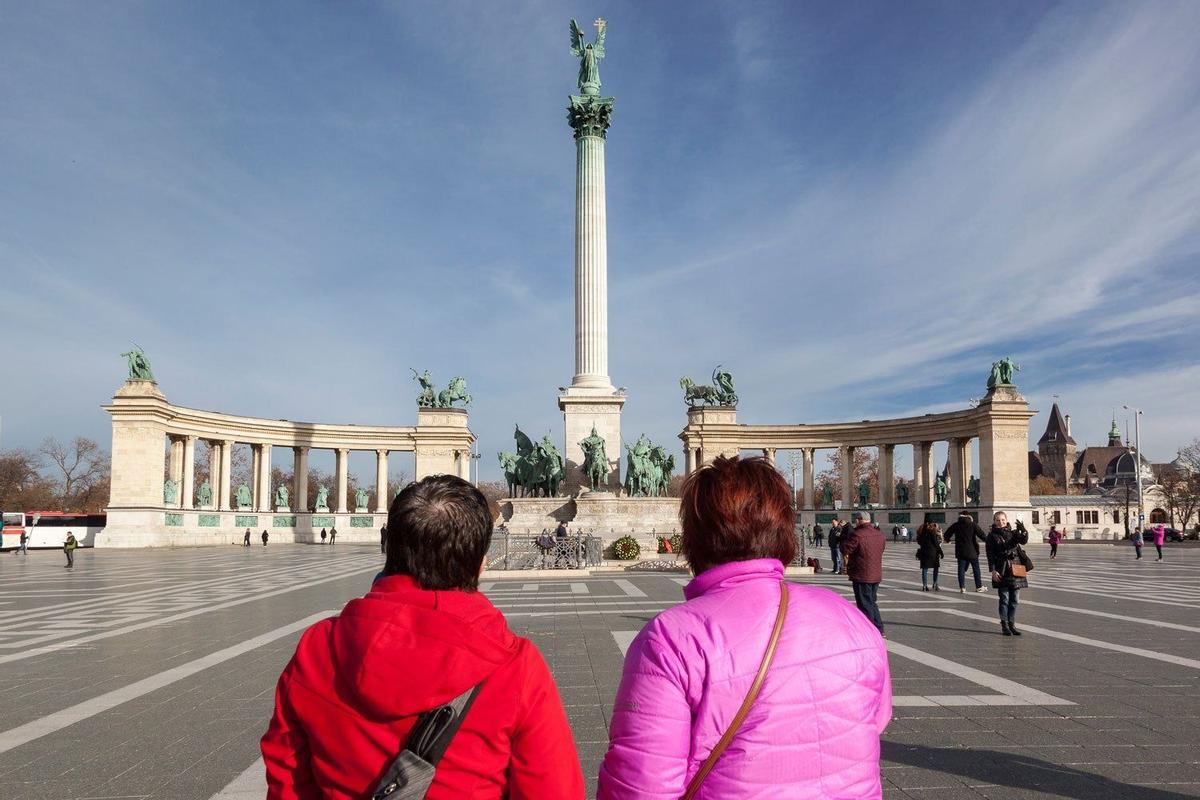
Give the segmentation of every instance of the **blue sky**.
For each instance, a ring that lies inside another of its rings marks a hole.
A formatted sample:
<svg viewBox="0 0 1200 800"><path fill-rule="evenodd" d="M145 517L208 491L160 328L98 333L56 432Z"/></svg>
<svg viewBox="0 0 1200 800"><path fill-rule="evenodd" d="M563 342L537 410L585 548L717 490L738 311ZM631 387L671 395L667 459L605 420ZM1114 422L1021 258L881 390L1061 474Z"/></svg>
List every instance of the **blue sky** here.
<svg viewBox="0 0 1200 800"><path fill-rule="evenodd" d="M1011 353L1023 366L1018 383L1036 409L1034 441L1057 394L1080 442L1101 442L1114 406L1141 404L1147 455L1162 460L1199 434L1200 139L1200 4L1192 3L436 3L37 3L0 6L0 301L4 305L2 447L36 446L44 436L109 438L103 404L124 378L121 353L134 340L146 348L165 394L176 404L272 418L402 425L414 422L410 366L469 379L486 478L498 475L494 452L511 447L511 425L562 437L555 394L572 376L574 146L563 110L578 68L568 52L567 19L610 21L603 90L617 99L607 147L611 377L630 392L622 429L672 445L685 421L677 377L706 377L718 361L736 375L743 422L815 422L908 415L956 408L981 395L991 360Z"/></svg>

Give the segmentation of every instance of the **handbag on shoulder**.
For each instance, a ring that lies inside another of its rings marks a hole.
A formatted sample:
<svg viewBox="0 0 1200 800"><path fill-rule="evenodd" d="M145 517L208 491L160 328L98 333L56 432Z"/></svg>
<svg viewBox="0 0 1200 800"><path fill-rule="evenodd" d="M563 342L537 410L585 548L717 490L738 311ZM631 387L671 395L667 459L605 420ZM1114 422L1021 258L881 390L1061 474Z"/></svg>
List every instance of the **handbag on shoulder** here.
<svg viewBox="0 0 1200 800"><path fill-rule="evenodd" d="M438 764L461 725L482 684L477 684L444 705L421 714L410 732L404 747L385 773L378 787L372 796L372 800L421 800L425 797L435 777Z"/></svg>

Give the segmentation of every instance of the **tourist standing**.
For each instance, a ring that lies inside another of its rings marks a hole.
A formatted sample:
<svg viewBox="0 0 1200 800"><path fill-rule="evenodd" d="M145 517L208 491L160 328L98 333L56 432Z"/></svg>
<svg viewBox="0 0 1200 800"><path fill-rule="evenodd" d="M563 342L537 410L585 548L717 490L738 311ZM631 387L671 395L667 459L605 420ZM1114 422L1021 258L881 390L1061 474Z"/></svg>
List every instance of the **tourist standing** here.
<svg viewBox="0 0 1200 800"><path fill-rule="evenodd" d="M269 537L268 530L264 529L261 534L261 538L262 544L265 548L267 546Z"/></svg>
<svg viewBox="0 0 1200 800"><path fill-rule="evenodd" d="M68 532L66 539L63 544L63 548L66 558L65 568L73 568L74 557L74 553L78 545L77 541L72 532Z"/></svg>
<svg viewBox="0 0 1200 800"><path fill-rule="evenodd" d="M1165 529L1164 524L1160 523L1152 529L1153 540L1158 556L1157 561L1163 561L1163 546L1165 538Z"/></svg>
<svg viewBox="0 0 1200 800"><path fill-rule="evenodd" d="M564 558L568 558L568 566L570 566L567 545L568 527L566 521L560 521L556 528L554 536L555 540L555 556L553 566L556 570Z"/></svg>
<svg viewBox="0 0 1200 800"><path fill-rule="evenodd" d="M1142 530L1139 526L1134 532L1133 537L1133 543L1135 550L1136 557L1135 560L1140 560L1142 557L1142 550L1144 543L1144 539Z"/></svg>
<svg viewBox="0 0 1200 800"><path fill-rule="evenodd" d="M842 533L841 522L835 518L831 525L828 540L828 544L830 551L833 570L834 574L842 574L843 562L840 546Z"/></svg>
<svg viewBox="0 0 1200 800"><path fill-rule="evenodd" d="M320 538L323 545L326 543L327 533L326 529L322 528L320 532Z"/></svg>
<svg viewBox="0 0 1200 800"><path fill-rule="evenodd" d="M957 520L947 528L944 537L945 542L954 541L957 564L958 584L960 593L965 593L965 576L967 565L971 566L977 592L984 592L979 563L979 551L978 542L986 542L986 535L969 513L962 512Z"/></svg>
<svg viewBox="0 0 1200 800"><path fill-rule="evenodd" d="M813 533L814 545L817 547L821 547L824 539L824 532L822 526L817 522L813 527Z"/></svg>
<svg viewBox="0 0 1200 800"><path fill-rule="evenodd" d="M243 542L243 547L251 547L251 532L249 528L247 528L244 533Z"/></svg>
<svg viewBox="0 0 1200 800"><path fill-rule="evenodd" d="M910 531L905 524L901 524L900 529L900 537L903 541L910 542L912 541L911 535Z"/></svg>
<svg viewBox="0 0 1200 800"><path fill-rule="evenodd" d="M682 487L682 551L696 577L684 588L686 602L662 612L644 627L629 647L611 718L609 747L599 772L598 799L679 798L703 781L702 798L831 797L877 800L882 797L878 739L890 720L892 708L890 678L884 641L864 616L828 589L785 582L784 568L796 554L791 490L780 474L764 460L720 457L690 474ZM755 665L767 686L759 696ZM748 717L737 714L743 703L753 708Z"/></svg>
<svg viewBox="0 0 1200 800"><path fill-rule="evenodd" d="M330 529L329 536L329 543L332 547L336 542L337 531L335 526Z"/></svg>
<svg viewBox="0 0 1200 800"><path fill-rule="evenodd" d="M1050 546L1050 558L1055 560L1058 548L1062 535L1055 524L1052 524L1047 538Z"/></svg>
<svg viewBox="0 0 1200 800"><path fill-rule="evenodd" d="M487 499L469 483L452 475L436 475L405 487L392 502L388 516L385 572L364 597L351 600L339 614L317 623L305 633L278 681L274 714L261 743L269 798L372 797L382 777L404 748L419 716L474 692L456 733L437 766L427 798L508 798L582 800L586 791L571 731L551 672L533 642L513 634L502 614L477 587L493 530Z"/></svg>
<svg viewBox="0 0 1200 800"><path fill-rule="evenodd" d="M938 583L940 560L945 556L941 546L941 539L939 527L936 522L926 521L918 530L916 537L917 549L916 556L921 565L922 591L940 591ZM929 574L932 569L932 585L929 580Z"/></svg>
<svg viewBox="0 0 1200 800"><path fill-rule="evenodd" d="M381 553L386 553L386 544L387 530L386 525L382 525L380 529L380 547Z"/></svg>
<svg viewBox="0 0 1200 800"><path fill-rule="evenodd" d="M1028 541L1027 531L1018 519L1016 531L1010 527L1005 512L996 512L991 529L986 538L986 545L989 561L992 566L992 583L999 595L998 605L1002 632L1004 636L1020 636L1021 632L1016 629L1015 620L1019 590L1028 586L1027 577L1013 575L1013 564L1020 564L1019 547Z"/></svg>
<svg viewBox="0 0 1200 800"><path fill-rule="evenodd" d="M842 540L842 550L846 573L851 581L856 603L860 611L872 622L882 635L884 628L877 602L877 590L882 578L882 560L885 547L885 539L881 531L871 523L869 512L856 510L852 516L854 527Z"/></svg>
<svg viewBox="0 0 1200 800"><path fill-rule="evenodd" d="M21 530L19 541L19 553L27 556L28 552L28 546L29 534L23 529Z"/></svg>

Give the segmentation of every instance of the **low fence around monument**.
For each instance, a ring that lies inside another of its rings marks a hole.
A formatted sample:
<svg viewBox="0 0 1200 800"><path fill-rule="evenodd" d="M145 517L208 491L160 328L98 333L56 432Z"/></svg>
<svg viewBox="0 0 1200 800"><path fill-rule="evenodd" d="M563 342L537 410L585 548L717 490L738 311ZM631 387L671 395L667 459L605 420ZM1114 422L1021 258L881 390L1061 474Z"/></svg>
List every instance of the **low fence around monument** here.
<svg viewBox="0 0 1200 800"><path fill-rule="evenodd" d="M600 566L603 559L603 544L600 537L589 535L555 538L552 547L539 546L537 536L505 534L493 534L488 553L488 570L576 569Z"/></svg>

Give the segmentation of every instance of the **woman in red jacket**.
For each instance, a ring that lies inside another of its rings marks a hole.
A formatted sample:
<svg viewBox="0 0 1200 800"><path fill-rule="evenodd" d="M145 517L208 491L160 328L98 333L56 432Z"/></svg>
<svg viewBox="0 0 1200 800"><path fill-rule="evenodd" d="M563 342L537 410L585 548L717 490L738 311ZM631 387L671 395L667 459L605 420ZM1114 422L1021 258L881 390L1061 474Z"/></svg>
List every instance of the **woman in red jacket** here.
<svg viewBox="0 0 1200 800"><path fill-rule="evenodd" d="M477 685L482 685L439 765L428 799L473 798L584 798L584 785L574 743L551 672L534 644L510 631L501 613L476 589L492 533L492 520L485 498L465 480L441 474L408 486L395 498L388 516L385 575L375 582L367 596L350 601L338 616L321 622L306 631L277 685L275 712L261 743L271 799L370 798L421 713L443 705Z"/></svg>

